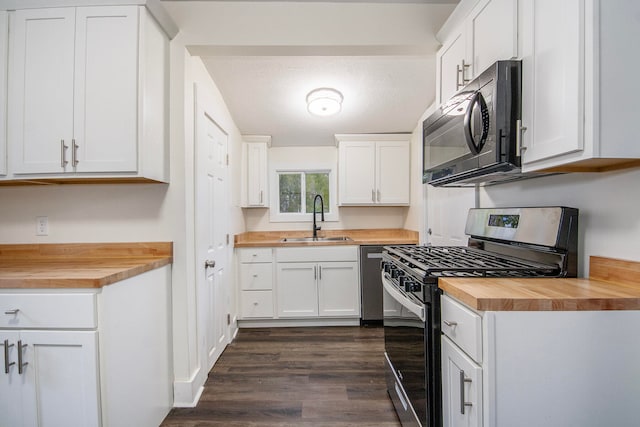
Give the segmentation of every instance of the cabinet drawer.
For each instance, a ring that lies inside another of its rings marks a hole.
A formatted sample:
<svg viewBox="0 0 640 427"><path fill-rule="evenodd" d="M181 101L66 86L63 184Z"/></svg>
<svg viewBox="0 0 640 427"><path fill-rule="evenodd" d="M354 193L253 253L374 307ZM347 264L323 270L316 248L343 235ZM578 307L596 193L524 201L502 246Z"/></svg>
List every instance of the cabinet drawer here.
<svg viewBox="0 0 640 427"><path fill-rule="evenodd" d="M240 277L241 289L246 290L270 290L274 287L272 285L273 278L272 263L248 263L240 265Z"/></svg>
<svg viewBox="0 0 640 427"><path fill-rule="evenodd" d="M244 248L239 250L238 256L241 263L266 262L271 262L273 258L272 253L272 248Z"/></svg>
<svg viewBox="0 0 640 427"><path fill-rule="evenodd" d="M250 318L273 318L273 296L272 291L241 291L241 315L243 319Z"/></svg>
<svg viewBox="0 0 640 427"><path fill-rule="evenodd" d="M482 320L481 316L444 294L441 300L442 305L441 310L441 326L443 333L459 346L463 350L474 360L478 363L482 363Z"/></svg>
<svg viewBox="0 0 640 427"><path fill-rule="evenodd" d="M21 294L17 293L0 294L0 328L97 328L96 296L92 293L73 294L55 293Z"/></svg>

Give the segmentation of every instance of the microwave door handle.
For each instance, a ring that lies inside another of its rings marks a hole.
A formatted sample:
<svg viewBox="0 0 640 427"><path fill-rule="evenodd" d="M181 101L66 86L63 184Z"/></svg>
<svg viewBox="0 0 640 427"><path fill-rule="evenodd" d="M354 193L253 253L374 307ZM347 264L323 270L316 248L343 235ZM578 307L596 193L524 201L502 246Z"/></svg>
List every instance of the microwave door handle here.
<svg viewBox="0 0 640 427"><path fill-rule="evenodd" d="M490 121L488 109L485 101L480 91L476 91L472 97L468 105L464 118L464 133L467 144L471 152L475 155L479 154L483 147L488 136ZM477 144L473 137L472 120L472 115L474 107L477 103L480 106L482 123L482 132L479 143L478 141Z"/></svg>

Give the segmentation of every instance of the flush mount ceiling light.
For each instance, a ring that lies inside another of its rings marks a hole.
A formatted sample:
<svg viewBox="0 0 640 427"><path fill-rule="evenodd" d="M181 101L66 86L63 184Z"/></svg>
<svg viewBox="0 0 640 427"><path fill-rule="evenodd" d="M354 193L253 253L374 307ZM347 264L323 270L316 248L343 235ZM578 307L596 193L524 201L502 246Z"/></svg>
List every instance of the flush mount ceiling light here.
<svg viewBox="0 0 640 427"><path fill-rule="evenodd" d="M322 116L330 116L336 114L341 111L341 106L343 99L343 95L337 90L330 88L319 88L311 91L306 98L308 111L313 115Z"/></svg>

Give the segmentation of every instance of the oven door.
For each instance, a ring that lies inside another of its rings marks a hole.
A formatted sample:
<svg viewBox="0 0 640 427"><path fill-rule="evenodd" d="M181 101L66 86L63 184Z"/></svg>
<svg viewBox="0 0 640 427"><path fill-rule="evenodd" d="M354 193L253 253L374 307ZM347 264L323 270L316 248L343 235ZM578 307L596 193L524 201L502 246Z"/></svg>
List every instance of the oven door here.
<svg viewBox="0 0 640 427"><path fill-rule="evenodd" d="M427 426L427 406L425 340L425 306L399 290L382 272L384 317L384 331L387 368L387 384L388 390L403 426Z"/></svg>

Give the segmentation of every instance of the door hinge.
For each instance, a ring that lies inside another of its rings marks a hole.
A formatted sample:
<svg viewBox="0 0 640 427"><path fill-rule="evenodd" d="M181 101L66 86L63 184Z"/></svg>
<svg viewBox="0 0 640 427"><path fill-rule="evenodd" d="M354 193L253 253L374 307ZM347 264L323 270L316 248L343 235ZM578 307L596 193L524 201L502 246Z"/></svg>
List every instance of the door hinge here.
<svg viewBox="0 0 640 427"><path fill-rule="evenodd" d="M230 325L231 323L231 318L230 314L227 314L227 325Z"/></svg>

